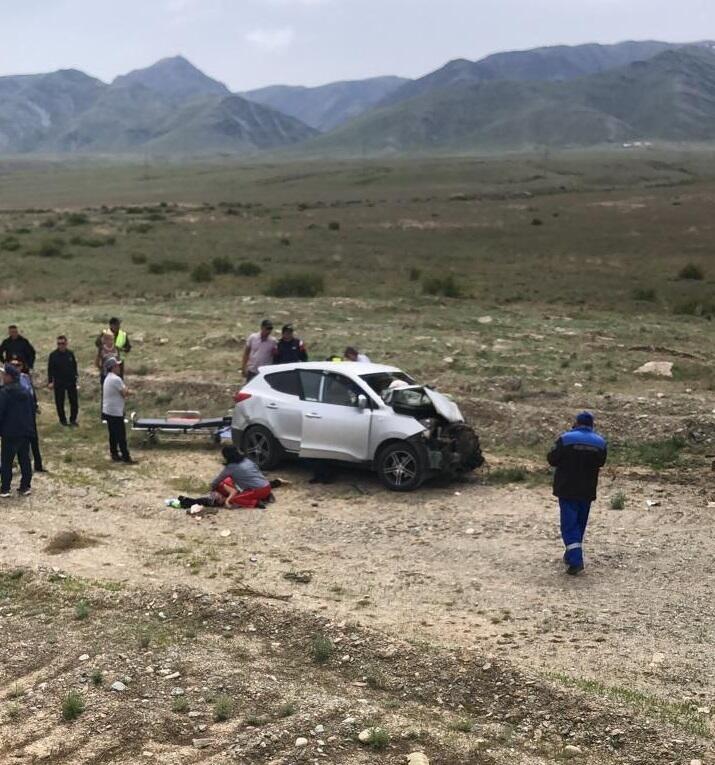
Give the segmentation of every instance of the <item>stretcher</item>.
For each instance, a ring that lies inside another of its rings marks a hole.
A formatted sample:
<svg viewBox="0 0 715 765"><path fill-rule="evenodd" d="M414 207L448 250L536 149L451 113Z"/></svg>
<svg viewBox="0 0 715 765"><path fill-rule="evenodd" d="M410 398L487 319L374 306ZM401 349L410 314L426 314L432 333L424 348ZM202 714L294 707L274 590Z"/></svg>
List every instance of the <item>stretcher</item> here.
<svg viewBox="0 0 715 765"><path fill-rule="evenodd" d="M178 435L198 435L209 433L214 443L220 443L223 431L231 427L232 417L228 415L222 417L208 418L203 417L199 411L172 410L167 412L165 418L138 418L136 412L132 412L130 418L132 430L146 433L150 442L156 441L159 433Z"/></svg>

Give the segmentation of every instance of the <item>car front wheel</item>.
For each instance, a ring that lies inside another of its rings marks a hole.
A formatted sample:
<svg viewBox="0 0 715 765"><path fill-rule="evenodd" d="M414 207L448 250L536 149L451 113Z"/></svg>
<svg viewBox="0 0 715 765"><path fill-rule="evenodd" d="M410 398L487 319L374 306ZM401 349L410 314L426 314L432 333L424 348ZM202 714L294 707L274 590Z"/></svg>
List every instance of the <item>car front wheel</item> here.
<svg viewBox="0 0 715 765"><path fill-rule="evenodd" d="M246 430L242 435L241 447L244 454L262 470L270 470L278 465L283 455L281 446L269 430L262 426L255 426Z"/></svg>
<svg viewBox="0 0 715 765"><path fill-rule="evenodd" d="M382 483L391 491L408 492L419 488L426 476L423 462L416 447L407 442L398 442L385 447L379 454L376 465L378 476Z"/></svg>

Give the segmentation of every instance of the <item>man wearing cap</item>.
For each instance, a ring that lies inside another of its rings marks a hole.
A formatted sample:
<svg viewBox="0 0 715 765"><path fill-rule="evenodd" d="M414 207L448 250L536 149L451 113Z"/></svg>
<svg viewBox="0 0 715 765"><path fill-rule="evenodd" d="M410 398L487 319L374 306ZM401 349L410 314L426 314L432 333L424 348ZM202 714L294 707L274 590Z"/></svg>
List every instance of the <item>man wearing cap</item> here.
<svg viewBox="0 0 715 765"><path fill-rule="evenodd" d="M110 453L113 461L134 464L128 449L124 419L125 407L125 400L128 395L128 390L120 375L121 364L118 359L111 357L104 362L104 369L106 376L103 384L102 411L103 416L107 423Z"/></svg>
<svg viewBox="0 0 715 765"><path fill-rule="evenodd" d="M273 359L275 364L282 364L304 362L308 362L308 355L303 341L294 335L294 327L290 323L282 327L281 337L276 346Z"/></svg>
<svg viewBox="0 0 715 765"><path fill-rule="evenodd" d="M21 473L19 495L26 496L31 493L32 470L30 459L30 444L35 435L34 403L31 395L20 383L20 370L11 364L6 364L3 369L3 386L0 392L0 434L2 441L0 452L0 497L9 499L14 460L17 455Z"/></svg>
<svg viewBox="0 0 715 765"><path fill-rule="evenodd" d="M594 430L594 416L585 411L578 414L573 428L560 436L547 457L549 464L556 468L554 476L553 493L559 499L561 532L565 548L564 562L570 575L577 575L584 569L583 554L583 542L592 501L596 499L599 473L607 458L607 444L605 439Z"/></svg>
<svg viewBox="0 0 715 765"><path fill-rule="evenodd" d="M271 335L273 328L273 323L268 319L264 319L261 323L260 331L250 335L247 339L242 361L242 372L248 382L256 376L260 368L273 363L275 350L278 342Z"/></svg>

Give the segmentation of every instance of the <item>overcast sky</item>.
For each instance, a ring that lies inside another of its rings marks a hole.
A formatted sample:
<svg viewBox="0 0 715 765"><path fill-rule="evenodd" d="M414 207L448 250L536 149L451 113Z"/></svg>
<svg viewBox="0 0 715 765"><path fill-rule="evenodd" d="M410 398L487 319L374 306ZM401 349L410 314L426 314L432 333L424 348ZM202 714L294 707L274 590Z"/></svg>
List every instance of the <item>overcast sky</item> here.
<svg viewBox="0 0 715 765"><path fill-rule="evenodd" d="M277 83L314 85L331 81L387 74L417 77L456 57L476 59L491 52L561 43L612 42L628 39L658 39L688 41L715 37L715 0L477 0L0 0L0 74L32 73L74 67L108 81L120 73L149 65L160 58L182 53L206 73L239 90Z"/></svg>

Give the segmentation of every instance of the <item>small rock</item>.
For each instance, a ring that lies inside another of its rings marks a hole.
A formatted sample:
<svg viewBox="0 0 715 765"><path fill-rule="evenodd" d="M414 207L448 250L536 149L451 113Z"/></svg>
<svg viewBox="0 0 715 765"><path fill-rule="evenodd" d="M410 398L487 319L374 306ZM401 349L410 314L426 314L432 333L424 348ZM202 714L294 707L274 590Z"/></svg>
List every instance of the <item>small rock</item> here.
<svg viewBox="0 0 715 765"><path fill-rule="evenodd" d="M482 750L487 748L488 746L488 740L483 738L478 738L474 741L474 745L477 750Z"/></svg>
<svg viewBox="0 0 715 765"><path fill-rule="evenodd" d="M470 527L471 528L466 529L465 534L470 535L474 535L475 533L475 529Z"/></svg>
<svg viewBox="0 0 715 765"><path fill-rule="evenodd" d="M482 316L477 319L478 323L486 325L486 324L490 324L493 322L493 318L491 316L487 315L486 316Z"/></svg>
<svg viewBox="0 0 715 765"><path fill-rule="evenodd" d="M373 734L373 728L369 728L361 731L358 736L358 739L361 743L366 744L370 742L372 738Z"/></svg>
<svg viewBox="0 0 715 765"><path fill-rule="evenodd" d="M231 531L228 529L224 529L220 531L220 537L225 538L229 537L231 535Z"/></svg>
<svg viewBox="0 0 715 765"><path fill-rule="evenodd" d="M648 374L663 377L673 378L673 363L664 361L651 361L644 364L633 372L636 374L640 374L644 375Z"/></svg>
<svg viewBox="0 0 715 765"><path fill-rule="evenodd" d="M213 740L208 738L199 738L191 740L193 747L199 749L203 749L207 748L213 744Z"/></svg>
<svg viewBox="0 0 715 765"><path fill-rule="evenodd" d="M582 750L578 746L572 745L566 745L563 750L563 756L566 758L571 758L576 757L582 755Z"/></svg>
<svg viewBox="0 0 715 765"><path fill-rule="evenodd" d="M84 662L88 660L90 658L88 654L81 654L83 655L79 656L79 660L80 662Z"/></svg>
<svg viewBox="0 0 715 765"><path fill-rule="evenodd" d="M303 737L298 737L295 741L295 747L298 748L302 748L307 746L309 742L307 738Z"/></svg>
<svg viewBox="0 0 715 765"><path fill-rule="evenodd" d="M188 712L188 717L191 718L198 718L202 716L202 712L198 711L193 710L193 711Z"/></svg>
<svg viewBox="0 0 715 765"><path fill-rule="evenodd" d="M127 686L123 683L120 681L115 681L111 686L111 690L118 692L122 692L127 690Z"/></svg>
<svg viewBox="0 0 715 765"><path fill-rule="evenodd" d="M179 672L175 672L167 675L163 678L167 680L172 680L177 679L181 676Z"/></svg>
<svg viewBox="0 0 715 765"><path fill-rule="evenodd" d="M413 752L407 756L407 765L429 765L429 761L427 757L424 753L420 752Z"/></svg>
<svg viewBox="0 0 715 765"><path fill-rule="evenodd" d="M322 734L325 730L324 726L322 725L317 725L314 730L315 733L318 734Z"/></svg>
<svg viewBox="0 0 715 765"><path fill-rule="evenodd" d="M174 696L183 696L185 693L184 689L180 687L173 687L171 691L171 695Z"/></svg>

